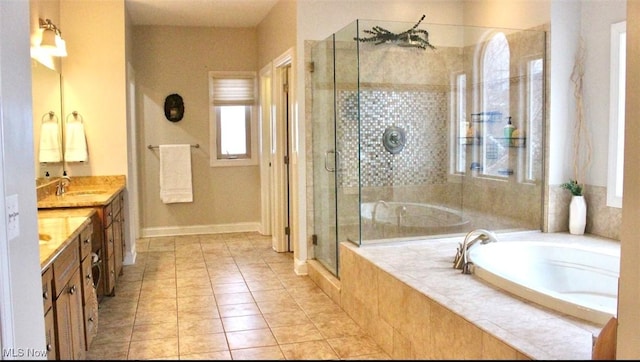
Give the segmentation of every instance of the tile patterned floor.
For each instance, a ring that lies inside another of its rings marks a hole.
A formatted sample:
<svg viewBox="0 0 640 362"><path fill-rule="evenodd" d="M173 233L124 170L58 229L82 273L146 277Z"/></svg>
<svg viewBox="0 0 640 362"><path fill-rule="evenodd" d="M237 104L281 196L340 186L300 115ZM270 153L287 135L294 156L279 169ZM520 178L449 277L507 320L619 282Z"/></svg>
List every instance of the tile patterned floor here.
<svg viewBox="0 0 640 362"><path fill-rule="evenodd" d="M292 253L277 253L272 250L270 238L254 233L234 233L230 234L198 235L141 239L137 241L137 260L135 265L126 265L117 285L115 296L103 298L99 308L98 333L87 355L88 359L102 360L123 359L186 359L229 360L306 359L325 360L348 359L391 359L359 327L350 317L306 276L297 276L293 271Z"/></svg>

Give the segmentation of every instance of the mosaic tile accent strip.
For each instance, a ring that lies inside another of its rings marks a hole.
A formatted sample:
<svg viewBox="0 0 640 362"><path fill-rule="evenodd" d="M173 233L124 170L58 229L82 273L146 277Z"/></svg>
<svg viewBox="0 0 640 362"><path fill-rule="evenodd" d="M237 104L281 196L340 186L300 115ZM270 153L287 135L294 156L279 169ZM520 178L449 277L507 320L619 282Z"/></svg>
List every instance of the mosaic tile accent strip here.
<svg viewBox="0 0 640 362"><path fill-rule="evenodd" d="M448 162L447 137L448 121L447 92L443 90L425 91L381 90L360 90L360 126L358 122L358 92L354 90L343 90L338 92L338 118L337 133L341 175L339 182L341 187L397 186L433 184L446 182ZM385 149L382 142L382 136L386 128L392 126L401 127L406 133L406 145L400 153L392 154ZM358 152L360 152L360 181L358 177Z"/></svg>

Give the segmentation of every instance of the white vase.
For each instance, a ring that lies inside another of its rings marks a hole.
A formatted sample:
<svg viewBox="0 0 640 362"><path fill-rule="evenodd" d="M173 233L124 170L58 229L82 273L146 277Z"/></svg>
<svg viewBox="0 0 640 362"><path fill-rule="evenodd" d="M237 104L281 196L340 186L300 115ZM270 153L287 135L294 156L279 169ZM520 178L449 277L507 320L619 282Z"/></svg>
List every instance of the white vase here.
<svg viewBox="0 0 640 362"><path fill-rule="evenodd" d="M584 234L586 223L586 216L587 206L585 201L584 196L580 196L572 195L571 201L569 207L569 231L571 234L580 235Z"/></svg>

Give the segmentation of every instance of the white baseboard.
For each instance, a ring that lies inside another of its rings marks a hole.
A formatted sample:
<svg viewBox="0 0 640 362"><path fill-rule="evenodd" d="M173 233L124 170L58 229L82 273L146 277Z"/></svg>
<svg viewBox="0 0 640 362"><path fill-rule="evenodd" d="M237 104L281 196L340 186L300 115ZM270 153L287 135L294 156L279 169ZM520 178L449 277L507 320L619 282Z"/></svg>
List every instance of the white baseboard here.
<svg viewBox="0 0 640 362"><path fill-rule="evenodd" d="M212 234L238 232L258 232L261 230L260 223L256 222L252 222L248 223L223 224L213 225L182 226L168 227L144 228L141 229L141 237L145 238L150 237L172 236L181 235Z"/></svg>
<svg viewBox="0 0 640 362"><path fill-rule="evenodd" d="M136 260L137 252L131 252L127 251L123 262L124 265L134 265Z"/></svg>
<svg viewBox="0 0 640 362"><path fill-rule="evenodd" d="M294 272L298 275L308 275L308 265L306 261L307 260L300 260L296 258L294 258Z"/></svg>

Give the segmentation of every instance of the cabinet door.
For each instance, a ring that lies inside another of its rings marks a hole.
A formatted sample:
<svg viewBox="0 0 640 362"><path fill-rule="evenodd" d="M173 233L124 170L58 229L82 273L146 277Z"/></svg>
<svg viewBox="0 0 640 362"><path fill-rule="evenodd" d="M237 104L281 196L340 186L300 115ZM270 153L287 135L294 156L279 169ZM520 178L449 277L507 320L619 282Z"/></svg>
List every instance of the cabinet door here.
<svg viewBox="0 0 640 362"><path fill-rule="evenodd" d="M85 355L84 314L83 315L81 284L80 272L77 269L56 300L54 307L56 319L56 337L57 342L58 358L63 360L76 359L84 359Z"/></svg>
<svg viewBox="0 0 640 362"><path fill-rule="evenodd" d="M104 233L105 237L105 241L103 257L104 285L105 288L104 291L106 295L113 295L114 290L115 286L115 276L114 253L114 224L112 223L106 227Z"/></svg>
<svg viewBox="0 0 640 362"><path fill-rule="evenodd" d="M45 317L45 333L46 343L47 359L52 360L57 360L56 343L55 329L54 314L52 307L46 312Z"/></svg>
<svg viewBox="0 0 640 362"><path fill-rule="evenodd" d="M122 212L120 212L113 218L113 232L114 242L113 249L115 265L115 272L116 284L119 277L122 273L123 261L124 254L123 256L123 227Z"/></svg>

